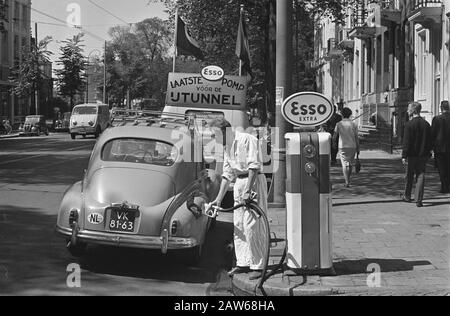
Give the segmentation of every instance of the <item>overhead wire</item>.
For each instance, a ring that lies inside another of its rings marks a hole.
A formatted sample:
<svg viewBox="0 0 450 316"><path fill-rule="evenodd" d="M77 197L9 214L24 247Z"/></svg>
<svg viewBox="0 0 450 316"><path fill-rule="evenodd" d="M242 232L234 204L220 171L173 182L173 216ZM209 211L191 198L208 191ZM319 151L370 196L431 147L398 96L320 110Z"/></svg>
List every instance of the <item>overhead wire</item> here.
<svg viewBox="0 0 450 316"><path fill-rule="evenodd" d="M52 15L42 11L29 6L31 10L35 12L40 14L64 24L69 27L73 27L73 28L81 30L84 33L100 41L104 42L105 40L106 39L89 31L84 28L82 27L84 26L71 25L66 22L68 21L65 21Z"/></svg>
<svg viewBox="0 0 450 316"><path fill-rule="evenodd" d="M130 23L119 17L113 13L102 6L98 4L92 0L88 0L89 2L98 8L112 16L117 19L124 23L130 25L134 23Z"/></svg>

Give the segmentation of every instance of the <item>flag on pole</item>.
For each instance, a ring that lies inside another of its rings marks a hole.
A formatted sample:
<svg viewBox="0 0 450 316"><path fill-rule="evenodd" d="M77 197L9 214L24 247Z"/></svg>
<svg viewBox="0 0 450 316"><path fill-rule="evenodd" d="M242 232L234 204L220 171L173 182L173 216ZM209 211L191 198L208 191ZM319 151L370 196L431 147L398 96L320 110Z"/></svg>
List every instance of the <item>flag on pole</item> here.
<svg viewBox="0 0 450 316"><path fill-rule="evenodd" d="M192 37L190 32L183 20L178 16L177 24L176 37L176 47L179 54L184 55L193 56L200 60L204 60L204 56L197 41Z"/></svg>
<svg viewBox="0 0 450 316"><path fill-rule="evenodd" d="M238 58L242 61L242 66L250 75L253 79L253 73L251 68L250 49L248 40L247 29L244 17L244 11L242 8L241 10L239 28L238 32L236 48L236 54Z"/></svg>

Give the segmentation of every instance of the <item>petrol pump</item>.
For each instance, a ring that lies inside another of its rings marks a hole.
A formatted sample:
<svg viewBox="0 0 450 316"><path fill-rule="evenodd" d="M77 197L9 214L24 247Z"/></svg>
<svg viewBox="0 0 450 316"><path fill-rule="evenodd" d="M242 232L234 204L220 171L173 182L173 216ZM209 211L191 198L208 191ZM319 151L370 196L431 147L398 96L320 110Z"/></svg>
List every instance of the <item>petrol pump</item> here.
<svg viewBox="0 0 450 316"><path fill-rule="evenodd" d="M295 94L285 100L283 104L282 112L285 119L296 127L296 132L285 134L287 161L286 206L287 210L287 269L296 274L333 274L332 251L332 202L330 177L331 155L331 135L327 133L318 133L314 129L329 120L334 112L334 106L326 97L317 93L306 92Z"/></svg>

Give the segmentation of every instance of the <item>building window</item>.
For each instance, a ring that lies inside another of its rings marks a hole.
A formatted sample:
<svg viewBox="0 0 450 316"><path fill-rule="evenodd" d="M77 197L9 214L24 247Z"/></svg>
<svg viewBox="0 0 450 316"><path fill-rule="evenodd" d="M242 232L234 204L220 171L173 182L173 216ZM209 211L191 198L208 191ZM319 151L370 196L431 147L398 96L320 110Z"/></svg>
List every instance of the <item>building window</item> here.
<svg viewBox="0 0 450 316"><path fill-rule="evenodd" d="M9 50L8 37L8 33L6 30L4 33L0 33L0 43L1 41L0 51L1 57L0 64L7 65L9 65Z"/></svg>
<svg viewBox="0 0 450 316"><path fill-rule="evenodd" d="M14 62L16 63L20 62L20 44L19 37L20 36L16 35L14 37Z"/></svg>
<svg viewBox="0 0 450 316"><path fill-rule="evenodd" d="M419 98L422 100L426 98L427 74L427 37L426 30L422 30L424 31L419 32L417 38L417 48L416 52L417 64L417 76L416 78Z"/></svg>
<svg viewBox="0 0 450 316"><path fill-rule="evenodd" d="M9 21L9 0L0 0L0 20Z"/></svg>
<svg viewBox="0 0 450 316"><path fill-rule="evenodd" d="M356 83L355 88L355 94L354 92L355 99L359 99L360 97L361 92L360 89L360 77L361 79L360 72L360 52L358 49L356 52L356 57L354 62L355 68L355 79Z"/></svg>
<svg viewBox="0 0 450 316"><path fill-rule="evenodd" d="M27 21L29 20L28 18L27 9L27 5L23 4L25 5L22 5L22 16L21 20L22 30L27 31L28 29L28 25Z"/></svg>
<svg viewBox="0 0 450 316"><path fill-rule="evenodd" d="M14 2L14 25L15 29L18 29L20 24L20 5L18 1Z"/></svg>

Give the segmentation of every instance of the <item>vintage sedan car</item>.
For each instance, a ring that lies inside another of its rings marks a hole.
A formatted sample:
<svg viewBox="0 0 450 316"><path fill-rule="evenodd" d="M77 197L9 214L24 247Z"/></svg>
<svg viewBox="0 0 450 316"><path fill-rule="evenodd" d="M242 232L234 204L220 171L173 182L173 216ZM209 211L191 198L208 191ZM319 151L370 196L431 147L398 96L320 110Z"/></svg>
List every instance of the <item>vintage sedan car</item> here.
<svg viewBox="0 0 450 316"><path fill-rule="evenodd" d="M208 184L207 172L203 168L201 139L199 146L190 146L198 140L193 136L195 129L190 128L186 119L161 119L143 118L139 120L133 119L130 123L126 121L105 131L96 144L83 180L74 184L65 194L60 206L56 229L57 233L66 239L69 251L76 256L83 254L88 244L104 245L133 248L159 249L165 254L168 250L185 249L191 262L195 262L200 258L208 229L211 224L211 219L204 215L204 205L208 203L214 193L208 192L212 186Z"/></svg>
<svg viewBox="0 0 450 316"><path fill-rule="evenodd" d="M45 117L41 115L35 115L31 116L27 116L25 119L25 123L19 128L19 135L22 136L39 136L42 134L49 135L49 131L47 126Z"/></svg>

